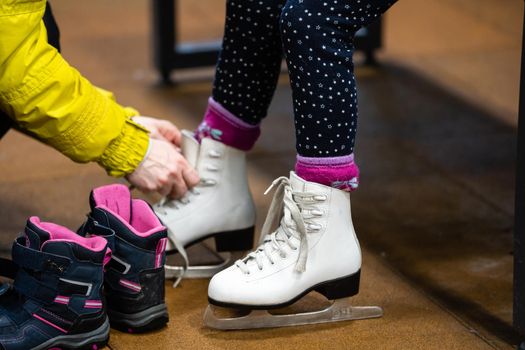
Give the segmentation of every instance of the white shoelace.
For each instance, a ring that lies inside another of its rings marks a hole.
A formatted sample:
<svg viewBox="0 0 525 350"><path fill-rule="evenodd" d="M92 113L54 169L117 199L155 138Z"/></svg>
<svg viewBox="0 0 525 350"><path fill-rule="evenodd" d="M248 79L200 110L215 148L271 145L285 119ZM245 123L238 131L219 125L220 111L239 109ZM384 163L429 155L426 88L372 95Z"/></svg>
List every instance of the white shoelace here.
<svg viewBox="0 0 525 350"><path fill-rule="evenodd" d="M168 209L172 209L177 210L190 203L193 196L200 195L199 188L212 186L216 186L216 180L201 178L200 183L194 188L189 190L183 198L174 200L167 197L162 198L154 207L155 212L163 216L168 215ZM189 264L187 253L182 243L176 238L176 234L168 227L167 228L170 239L177 250L181 255L184 261L180 275L178 276L173 285L174 289L179 284L188 268ZM219 152L211 149L208 155L213 158L219 158L223 155ZM210 164L206 166L206 169L210 171L218 171L218 168Z"/></svg>
<svg viewBox="0 0 525 350"><path fill-rule="evenodd" d="M167 207L176 210L191 202L191 197L200 194L198 187L208 186L212 186L216 184L215 181L203 180L202 178L201 181L194 189L189 190L186 196L180 199L175 200L169 199L166 197L162 198L154 207L155 211L159 214L164 215L168 214ZM171 230L168 225L167 228L169 238L183 259L183 266L180 267L182 270L179 275L174 282L173 287L174 289L179 284L187 270L189 265L189 261L188 256L183 244L177 239L176 233Z"/></svg>
<svg viewBox="0 0 525 350"><path fill-rule="evenodd" d="M179 199L170 199L167 197L163 197L158 203L153 206L156 212L162 215L168 215L167 208L178 210L183 206L188 204L191 202L191 198L197 195L200 195L200 191L199 188L213 186L216 184L215 180L207 179L201 179L200 183L194 188L190 189L184 197Z"/></svg>
<svg viewBox="0 0 525 350"><path fill-rule="evenodd" d="M265 195L275 187L276 189L270 208L261 232L261 238L259 247L254 251L248 254L244 259L238 261L234 264L246 274L249 274L248 262L254 260L259 270L263 269L264 257L273 265L275 263L272 253L277 251L281 258L286 258L286 252L285 247L288 246L294 251L299 249L299 253L295 267L296 272L305 272L308 252L307 232L316 232L322 229L322 226L310 221L310 219L322 217L324 213L312 206L321 202L326 201L327 197L323 195L305 192L294 192L291 185L290 180L286 177L280 177L274 181L270 187L266 190ZM296 247L291 240L292 236L296 238L300 241L299 247Z"/></svg>

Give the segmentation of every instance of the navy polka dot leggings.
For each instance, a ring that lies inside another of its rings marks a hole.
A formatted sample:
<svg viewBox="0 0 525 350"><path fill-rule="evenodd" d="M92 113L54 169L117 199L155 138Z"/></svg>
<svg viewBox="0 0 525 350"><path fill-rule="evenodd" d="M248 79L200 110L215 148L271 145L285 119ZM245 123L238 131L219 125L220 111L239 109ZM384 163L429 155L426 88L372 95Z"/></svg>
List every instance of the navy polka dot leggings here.
<svg viewBox="0 0 525 350"><path fill-rule="evenodd" d="M389 8L397 0L228 0L223 46L217 66L212 98L247 124L257 125L265 116L277 84L283 52L287 62L293 94L297 150L300 155L308 157L329 157L349 155L353 152L357 120L357 93L352 60L354 35L359 28L368 25Z"/></svg>

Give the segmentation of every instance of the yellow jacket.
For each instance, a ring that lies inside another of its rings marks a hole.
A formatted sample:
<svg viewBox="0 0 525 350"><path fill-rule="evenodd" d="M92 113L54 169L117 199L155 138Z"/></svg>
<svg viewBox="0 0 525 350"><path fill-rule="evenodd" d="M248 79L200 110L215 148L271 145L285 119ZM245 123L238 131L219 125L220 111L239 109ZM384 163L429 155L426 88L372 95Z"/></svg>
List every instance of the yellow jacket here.
<svg viewBox="0 0 525 350"><path fill-rule="evenodd" d="M118 105L111 93L95 87L64 60L54 47L48 44L46 29L42 21L46 0L0 0L0 110L7 114L15 122L18 127L77 162L97 161L111 176L121 176L131 173L144 158L149 144L149 137L146 130L132 121L130 117L137 114L135 110Z"/></svg>

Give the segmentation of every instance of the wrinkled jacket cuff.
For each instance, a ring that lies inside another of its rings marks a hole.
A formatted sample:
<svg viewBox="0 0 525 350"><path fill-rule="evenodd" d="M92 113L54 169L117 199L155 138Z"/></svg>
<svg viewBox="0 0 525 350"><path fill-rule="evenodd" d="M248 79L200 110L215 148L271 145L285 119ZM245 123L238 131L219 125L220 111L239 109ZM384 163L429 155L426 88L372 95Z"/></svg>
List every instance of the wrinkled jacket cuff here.
<svg viewBox="0 0 525 350"><path fill-rule="evenodd" d="M139 165L143 160L147 152L149 145L149 135L147 129L141 126L127 118L119 136L111 142L97 162L104 168L110 176L117 177L121 177L132 173Z"/></svg>

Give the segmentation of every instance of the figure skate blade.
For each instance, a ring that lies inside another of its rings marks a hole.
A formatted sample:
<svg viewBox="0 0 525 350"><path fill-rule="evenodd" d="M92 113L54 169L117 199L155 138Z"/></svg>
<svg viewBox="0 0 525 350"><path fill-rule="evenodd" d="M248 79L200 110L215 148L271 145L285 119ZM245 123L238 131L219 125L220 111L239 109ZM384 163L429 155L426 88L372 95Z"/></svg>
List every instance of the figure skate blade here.
<svg viewBox="0 0 525 350"><path fill-rule="evenodd" d="M322 310L302 313L278 315L272 314L265 310L253 310L247 315L239 317L225 318L220 318L216 316L215 311L219 308L209 304L204 315L204 324L208 327L221 330L235 330L282 327L305 325L354 320L383 317L383 311L381 307L373 306L352 306L349 301L349 298L336 299L331 305Z"/></svg>
<svg viewBox="0 0 525 350"><path fill-rule="evenodd" d="M233 252L229 253L220 253L216 254L221 256L222 262L218 264L212 265L197 265L193 266L189 265L185 272L183 266L165 265L165 275L167 279L176 279L181 277L181 276L185 279L191 279L210 278L219 272L226 268L230 266L236 261L244 256L245 252Z"/></svg>

